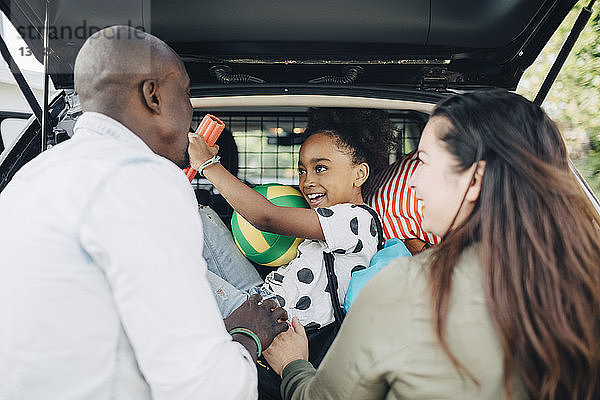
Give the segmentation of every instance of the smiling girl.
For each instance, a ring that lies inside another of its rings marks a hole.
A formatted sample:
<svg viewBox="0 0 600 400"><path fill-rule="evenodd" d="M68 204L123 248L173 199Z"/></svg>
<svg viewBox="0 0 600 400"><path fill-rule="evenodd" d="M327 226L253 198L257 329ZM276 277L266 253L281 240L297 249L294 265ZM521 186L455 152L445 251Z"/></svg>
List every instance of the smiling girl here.
<svg viewBox="0 0 600 400"><path fill-rule="evenodd" d="M259 230L307 239L299 245L296 259L270 273L262 283L250 262L221 265L217 268L210 268L209 278L222 313L226 315L236 308L250 294L258 291L265 297L274 297L288 312L289 317L297 317L303 324L319 327L335 321L329 293L325 291L327 284L323 253L333 253L335 270L338 282L338 297L342 306L352 271L366 268L378 248L376 222L370 212L356 205L363 205L362 187L374 171L387 166L389 150L394 142L395 130L386 113L378 110L312 109L305 133L306 139L300 150L298 166L299 188L312 209L305 209L276 206L237 179L218 163L205 167L202 172L235 210ZM189 152L193 165L200 165L217 155L218 147L211 148L199 137L191 135ZM228 252L239 252L234 246L229 246ZM222 271L227 268L235 270Z"/></svg>

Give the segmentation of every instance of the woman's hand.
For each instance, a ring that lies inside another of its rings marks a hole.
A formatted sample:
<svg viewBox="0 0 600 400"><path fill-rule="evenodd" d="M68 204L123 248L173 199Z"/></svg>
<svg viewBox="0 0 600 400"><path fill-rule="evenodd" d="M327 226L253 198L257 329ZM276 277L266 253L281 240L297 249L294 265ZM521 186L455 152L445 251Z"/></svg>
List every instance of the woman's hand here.
<svg viewBox="0 0 600 400"><path fill-rule="evenodd" d="M201 135L190 132L188 134L189 147L188 145L188 151L190 158L190 165L193 167L197 167L217 154L219 147L216 145L212 147L209 146Z"/></svg>
<svg viewBox="0 0 600 400"><path fill-rule="evenodd" d="M274 371L281 376L283 370L290 362L301 359L308 360L308 340L304 328L295 316L292 320L292 324L291 328L277 336L272 343L263 353L265 358Z"/></svg>

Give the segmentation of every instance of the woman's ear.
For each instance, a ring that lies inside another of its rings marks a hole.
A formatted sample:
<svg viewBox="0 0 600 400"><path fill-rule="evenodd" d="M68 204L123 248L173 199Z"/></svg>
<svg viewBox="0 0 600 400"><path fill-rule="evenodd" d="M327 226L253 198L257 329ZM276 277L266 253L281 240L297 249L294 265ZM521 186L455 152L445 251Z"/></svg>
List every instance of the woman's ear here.
<svg viewBox="0 0 600 400"><path fill-rule="evenodd" d="M369 176L370 172L370 168L368 164L363 162L355 166L355 173L354 186L357 187L361 187L365 182Z"/></svg>
<svg viewBox="0 0 600 400"><path fill-rule="evenodd" d="M158 84L157 80L153 79L147 79L142 82L141 87L143 102L146 107L149 108L152 113L159 114L161 113L161 101Z"/></svg>
<svg viewBox="0 0 600 400"><path fill-rule="evenodd" d="M468 201L472 203L476 202L480 195L482 182L485 171L486 164L486 160L481 160L477 162L473 176L465 197L466 201Z"/></svg>

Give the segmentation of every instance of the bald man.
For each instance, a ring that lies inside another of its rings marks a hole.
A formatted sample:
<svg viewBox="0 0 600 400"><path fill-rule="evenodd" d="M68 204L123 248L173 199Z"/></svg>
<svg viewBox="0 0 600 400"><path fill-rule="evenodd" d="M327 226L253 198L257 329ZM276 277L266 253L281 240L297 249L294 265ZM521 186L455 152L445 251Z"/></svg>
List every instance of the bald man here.
<svg viewBox="0 0 600 400"><path fill-rule="evenodd" d="M193 112L189 100L189 79L181 61L166 44L149 34L122 26L99 31L87 40L76 58L74 78L84 113L77 121L73 138L43 153L20 170L0 196L0 399L255 399L257 382L255 363L259 345L251 334L227 334L230 329L243 326L253 332L264 349L277 334L287 329L285 312L270 301L260 302L260 296L253 296L223 322L206 279L206 265L202 255L203 230L193 190L180 168L186 165L189 128Z"/></svg>

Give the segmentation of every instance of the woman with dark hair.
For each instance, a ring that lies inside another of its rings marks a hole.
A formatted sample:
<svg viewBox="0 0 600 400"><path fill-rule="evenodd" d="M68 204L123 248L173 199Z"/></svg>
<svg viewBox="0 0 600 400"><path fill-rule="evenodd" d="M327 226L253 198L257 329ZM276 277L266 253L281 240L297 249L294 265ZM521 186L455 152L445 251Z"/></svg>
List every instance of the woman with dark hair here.
<svg viewBox="0 0 600 400"><path fill-rule="evenodd" d="M556 126L540 108L520 96L503 90L494 90L454 96L441 102L434 110L419 143L420 164L410 182L423 202L423 228L444 237L439 245L415 257L395 260L363 289L319 369L315 371L306 360L306 344L303 327L295 319L290 330L280 335L266 353L267 360L283 377L281 389L284 398L373 399L377 398L536 399L600 399L600 218L570 172L564 143Z"/></svg>

